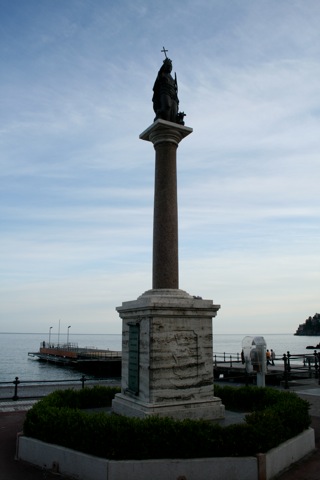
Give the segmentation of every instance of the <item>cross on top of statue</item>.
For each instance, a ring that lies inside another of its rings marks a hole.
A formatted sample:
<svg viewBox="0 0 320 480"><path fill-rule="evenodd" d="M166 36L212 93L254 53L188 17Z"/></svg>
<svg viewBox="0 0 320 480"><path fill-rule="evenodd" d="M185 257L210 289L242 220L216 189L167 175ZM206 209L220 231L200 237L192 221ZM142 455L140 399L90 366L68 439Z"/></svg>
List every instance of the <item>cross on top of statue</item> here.
<svg viewBox="0 0 320 480"><path fill-rule="evenodd" d="M169 51L165 49L165 47L163 47L163 49L160 51L164 53L166 59L167 58L168 58L166 54L166 52L167 52Z"/></svg>

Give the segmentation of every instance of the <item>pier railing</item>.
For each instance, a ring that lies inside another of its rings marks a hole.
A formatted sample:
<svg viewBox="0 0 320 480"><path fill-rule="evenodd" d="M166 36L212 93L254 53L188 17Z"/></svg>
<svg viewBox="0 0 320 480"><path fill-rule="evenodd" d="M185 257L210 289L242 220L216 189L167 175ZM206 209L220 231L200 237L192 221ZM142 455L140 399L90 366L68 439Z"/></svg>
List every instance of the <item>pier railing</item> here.
<svg viewBox="0 0 320 480"><path fill-rule="evenodd" d="M288 388L289 381L294 380L296 378L317 378L320 386L320 353L315 350L313 353L307 354L291 354L289 351L281 356L275 356L275 365L267 364L267 373L269 377L274 376L282 376L284 383L284 388ZM243 370L243 379L247 384L248 376L256 374L254 373L248 374L245 370L245 366L242 361L240 353L231 353L223 352L221 353L214 353L213 358L214 368L219 369L228 368L228 379L231 379L240 381L241 379L240 371ZM220 377L225 378L223 374ZM232 377L232 371L234 374Z"/></svg>
<svg viewBox="0 0 320 480"><path fill-rule="evenodd" d="M120 383L119 379L94 379L88 378L83 374L79 379L70 379L62 380L64 379L52 380L22 380L17 377L12 381L0 382L0 402L11 400L16 401L30 399L39 399L56 390L71 388L83 389L87 385L116 385Z"/></svg>
<svg viewBox="0 0 320 480"><path fill-rule="evenodd" d="M307 373L308 377L311 378L313 377L318 379L318 383L320 386L320 352L315 351L311 354L292 354L288 351L282 358L284 365L284 388L289 388L289 383L293 378L298 376L304 373Z"/></svg>
<svg viewBox="0 0 320 480"><path fill-rule="evenodd" d="M68 355L69 352L82 358L107 359L116 359L121 358L123 352L119 351L115 351L107 349L101 349L97 347L78 347L78 343L54 343L50 342L50 343L44 341L40 343L40 348L39 352L28 352L28 356L36 356L40 353L48 354L53 355Z"/></svg>
<svg viewBox="0 0 320 480"><path fill-rule="evenodd" d="M213 356L214 366L216 367L219 363L229 364L230 367L232 367L234 363L241 363L241 354L239 353L230 353L225 352L221 353L215 353Z"/></svg>

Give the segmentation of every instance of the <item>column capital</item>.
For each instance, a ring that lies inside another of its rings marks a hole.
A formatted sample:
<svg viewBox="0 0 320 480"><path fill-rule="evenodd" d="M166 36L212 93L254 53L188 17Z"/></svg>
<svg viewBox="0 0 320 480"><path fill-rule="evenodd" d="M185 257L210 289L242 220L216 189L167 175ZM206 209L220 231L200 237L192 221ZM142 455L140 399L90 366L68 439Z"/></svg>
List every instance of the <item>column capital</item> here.
<svg viewBox="0 0 320 480"><path fill-rule="evenodd" d="M191 133L192 133L193 129L189 127L175 123L160 119L158 119L150 126L146 130L140 134L139 138L143 140L152 142L155 147L158 143L168 142L178 145L181 140Z"/></svg>

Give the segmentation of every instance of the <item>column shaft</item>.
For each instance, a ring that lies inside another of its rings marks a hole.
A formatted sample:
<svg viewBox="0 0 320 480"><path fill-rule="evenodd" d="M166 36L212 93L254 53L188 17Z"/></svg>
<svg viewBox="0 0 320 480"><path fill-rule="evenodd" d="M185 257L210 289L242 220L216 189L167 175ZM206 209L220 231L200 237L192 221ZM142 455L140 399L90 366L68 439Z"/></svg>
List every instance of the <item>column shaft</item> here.
<svg viewBox="0 0 320 480"><path fill-rule="evenodd" d="M155 172L154 216L153 235L153 289L179 289L178 244L178 222L177 189L176 152L177 148L177 144L166 141L155 144L156 157Z"/></svg>
<svg viewBox="0 0 320 480"><path fill-rule="evenodd" d="M177 194L177 148L181 140L191 133L192 129L185 126L160 119L158 119L140 135L141 139L152 142L156 153L155 168L154 218L153 235L153 289L179 289L178 241L178 217Z"/></svg>

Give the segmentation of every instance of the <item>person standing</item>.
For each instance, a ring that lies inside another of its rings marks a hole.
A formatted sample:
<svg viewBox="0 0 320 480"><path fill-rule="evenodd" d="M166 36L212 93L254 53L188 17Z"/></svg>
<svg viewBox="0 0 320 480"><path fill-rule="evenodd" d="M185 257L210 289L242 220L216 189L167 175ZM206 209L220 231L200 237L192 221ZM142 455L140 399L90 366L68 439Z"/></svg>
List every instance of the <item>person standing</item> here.
<svg viewBox="0 0 320 480"><path fill-rule="evenodd" d="M270 361L271 359L271 365L275 366L273 365L275 365L274 363L275 357L275 353L273 349L271 349L270 358L271 356Z"/></svg>
<svg viewBox="0 0 320 480"><path fill-rule="evenodd" d="M270 365L271 363L271 355L269 349L268 351L267 349L266 354L267 365Z"/></svg>

